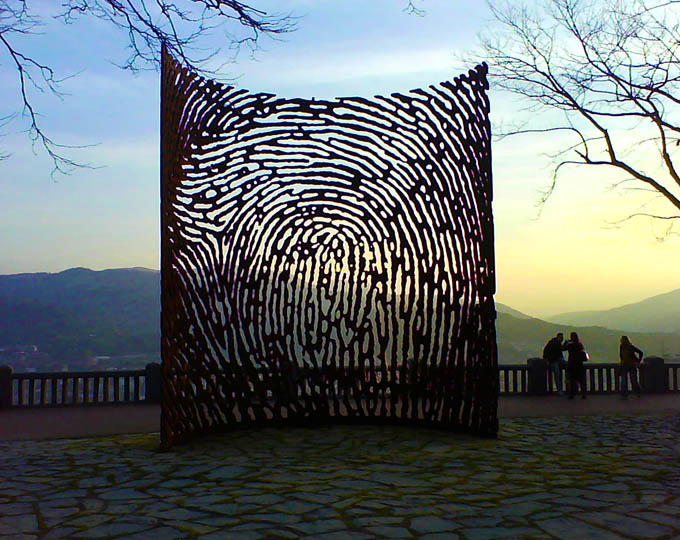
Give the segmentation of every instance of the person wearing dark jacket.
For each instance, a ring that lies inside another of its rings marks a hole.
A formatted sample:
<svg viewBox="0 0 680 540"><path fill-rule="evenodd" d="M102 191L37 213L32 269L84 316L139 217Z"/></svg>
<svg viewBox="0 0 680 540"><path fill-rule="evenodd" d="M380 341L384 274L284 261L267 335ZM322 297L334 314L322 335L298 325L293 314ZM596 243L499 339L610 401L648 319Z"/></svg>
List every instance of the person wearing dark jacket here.
<svg viewBox="0 0 680 540"><path fill-rule="evenodd" d="M567 374L569 381L569 399L573 399L576 385L579 385L582 394L582 398L586 399L586 386L584 362L588 360L585 349L576 332L571 332L570 339L562 346L562 350L566 350L568 354L567 367Z"/></svg>
<svg viewBox="0 0 680 540"><path fill-rule="evenodd" d="M562 349L562 345L564 341L564 337L562 333L558 333L557 335L548 341L543 350L543 358L548 364L549 371L548 388L550 389L551 385L550 378L551 373L555 385L556 391L559 395L563 395L562 386L562 365L564 361Z"/></svg>
<svg viewBox="0 0 680 540"><path fill-rule="evenodd" d="M630 378L632 389L640 397L640 387L637 376L637 368L643 356L643 352L632 344L626 335L620 337L620 356L621 396L627 399L628 391L628 379Z"/></svg>

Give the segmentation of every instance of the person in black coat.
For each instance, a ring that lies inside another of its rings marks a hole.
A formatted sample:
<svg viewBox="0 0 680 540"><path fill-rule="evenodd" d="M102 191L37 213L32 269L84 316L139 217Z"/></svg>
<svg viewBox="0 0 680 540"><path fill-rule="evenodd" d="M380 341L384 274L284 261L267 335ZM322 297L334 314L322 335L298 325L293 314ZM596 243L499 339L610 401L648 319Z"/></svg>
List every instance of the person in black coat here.
<svg viewBox="0 0 680 540"><path fill-rule="evenodd" d="M562 346L562 350L566 350L568 354L567 367L567 376L569 380L569 399L573 399L576 385L579 385L582 394L582 398L586 399L586 386L584 362L587 360L585 349L576 332L571 332L569 340Z"/></svg>
<svg viewBox="0 0 680 540"><path fill-rule="evenodd" d="M551 373L555 385L556 391L559 395L563 395L562 386L562 365L564 361L563 356L562 347L564 340L564 335L560 332L554 337L548 341L543 351L543 357L548 364L549 369L548 384L549 392L551 386L550 375Z"/></svg>

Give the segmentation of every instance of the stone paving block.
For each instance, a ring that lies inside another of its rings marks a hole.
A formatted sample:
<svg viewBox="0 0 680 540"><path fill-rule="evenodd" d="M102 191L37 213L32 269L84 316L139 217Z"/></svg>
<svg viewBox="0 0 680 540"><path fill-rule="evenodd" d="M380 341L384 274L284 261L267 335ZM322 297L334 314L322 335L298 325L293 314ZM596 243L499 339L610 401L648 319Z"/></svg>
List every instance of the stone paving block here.
<svg viewBox="0 0 680 540"><path fill-rule="evenodd" d="M561 540L580 540L584 539L593 540L621 540L626 538L612 532L584 522L574 518L563 517L536 522L536 525L549 534Z"/></svg>
<svg viewBox="0 0 680 540"><path fill-rule="evenodd" d="M502 518L499 516L485 516L482 512L482 514L476 517L464 517L457 520L463 527L468 528L488 528L498 526L502 522Z"/></svg>
<svg viewBox="0 0 680 540"><path fill-rule="evenodd" d="M344 522L338 519L321 519L317 520L297 523L289 526L294 530L299 532L304 535L318 535L335 531L345 530L346 526Z"/></svg>
<svg viewBox="0 0 680 540"><path fill-rule="evenodd" d="M405 538L413 538L414 536L409 530L403 527L385 526L375 526L371 527L368 527L368 532L369 531L380 538L396 539Z"/></svg>
<svg viewBox="0 0 680 540"><path fill-rule="evenodd" d="M71 507L76 506L83 500L87 497L87 493L83 490L82 490L84 494L78 498L72 497L61 497L58 492L51 492L45 495L40 498L41 501L49 502L51 504L56 507ZM21 499L26 500L25 496Z"/></svg>
<svg viewBox="0 0 680 540"><path fill-rule="evenodd" d="M15 535L34 532L38 530L38 524L36 514L24 514L4 515L0 514L0 534L5 535Z"/></svg>
<svg viewBox="0 0 680 540"><path fill-rule="evenodd" d="M225 530L202 535L196 538L200 540L258 540L266 537L257 531L234 531L230 530L224 531Z"/></svg>
<svg viewBox="0 0 680 540"><path fill-rule="evenodd" d="M266 531L267 535L272 538L280 538L287 539L296 540L300 537L297 533L283 529L279 529L277 530L270 530Z"/></svg>
<svg viewBox="0 0 680 540"><path fill-rule="evenodd" d="M172 508L159 511L149 511L149 515L165 520L197 521L202 518L208 517L206 513L185 508Z"/></svg>
<svg viewBox="0 0 680 540"><path fill-rule="evenodd" d="M322 507L318 504L314 504L309 502L293 499L291 500L287 500L275 505L270 508L273 511L288 513L297 513L301 514L320 509Z"/></svg>
<svg viewBox="0 0 680 540"><path fill-rule="evenodd" d="M177 497L180 492L178 490L153 487L154 488L148 488L144 490L145 494L152 496L154 499L159 500L167 501Z"/></svg>
<svg viewBox="0 0 680 540"><path fill-rule="evenodd" d="M357 517L352 521L361 527L375 526L390 525L400 525L404 521L404 517L382 516L374 516L367 517Z"/></svg>
<svg viewBox="0 0 680 540"><path fill-rule="evenodd" d="M91 528L101 524L110 522L119 515L114 516L103 514L87 514L85 515L78 515L63 522L67 525L82 528Z"/></svg>
<svg viewBox="0 0 680 540"><path fill-rule="evenodd" d="M544 532L536 528L524 527L495 527L491 528L466 528L459 531L469 540L506 540L524 538L528 538L541 539L545 537Z"/></svg>
<svg viewBox="0 0 680 540"><path fill-rule="evenodd" d="M141 510L145 513L147 509L150 509L150 506L146 506L142 501L137 501L133 502L124 502L126 503L114 502L106 505L101 513L117 516L126 515L131 515Z"/></svg>
<svg viewBox="0 0 680 540"><path fill-rule="evenodd" d="M199 509L209 509L212 505L217 503L228 502L224 494L220 494L218 495L193 495L185 499L185 506L196 507ZM203 492L210 491L206 487Z"/></svg>
<svg viewBox="0 0 680 540"><path fill-rule="evenodd" d="M376 537L375 535L369 534L365 532L361 532L344 530L344 531L325 533L322 535L314 535L305 537L311 540L318 538L324 540L368 540Z"/></svg>
<svg viewBox="0 0 680 540"><path fill-rule="evenodd" d="M553 494L544 491L536 493L529 493L508 498L504 498L504 504L509 506L511 505L520 504L528 502L543 501L541 500L553 498Z"/></svg>
<svg viewBox="0 0 680 540"><path fill-rule="evenodd" d="M1 513L0 515L5 516L25 514L31 513L33 510L32 504L25 502L18 502L14 503L10 503L4 504L0 507Z"/></svg>
<svg viewBox="0 0 680 540"><path fill-rule="evenodd" d="M138 533L149 528L149 525L136 524L130 523L118 522L116 523L108 523L91 527L73 534L73 538L93 539L106 538L112 536L130 536L135 533Z"/></svg>
<svg viewBox="0 0 680 540"><path fill-rule="evenodd" d="M582 508L588 508L592 509L599 508L605 508L611 506L611 501L604 501L599 499L591 498L587 496L582 497L559 497L552 500L552 501L555 506L566 505Z"/></svg>
<svg viewBox="0 0 680 540"><path fill-rule="evenodd" d="M190 535L206 534L212 532L218 529L212 526L202 524L197 522L181 520L170 520L164 523L169 526L176 528Z"/></svg>
<svg viewBox="0 0 680 540"><path fill-rule="evenodd" d="M649 511L636 512L634 517L660 524L666 525L673 528L678 531L680 531L680 512L674 516L648 510ZM654 509L654 506L650 507Z"/></svg>
<svg viewBox="0 0 680 540"><path fill-rule="evenodd" d="M410 521L410 528L420 534L429 533L433 533L451 531L460 528L460 525L452 521L434 516L423 516L415 518Z"/></svg>
<svg viewBox="0 0 680 540"><path fill-rule="evenodd" d="M672 503L654 505L653 509L658 512L664 513L670 515L680 515L680 500L677 500ZM644 507L646 506L644 503L640 505Z"/></svg>
<svg viewBox="0 0 680 540"><path fill-rule="evenodd" d="M342 500L340 500L333 504L333 508L340 510L344 510L344 509L353 507L359 503L361 499L355 493L354 496L348 497Z"/></svg>
<svg viewBox="0 0 680 540"><path fill-rule="evenodd" d="M98 497L106 501L132 500L141 499L145 499L149 497L146 494L135 489L125 488L121 489L114 489L107 491L99 492Z"/></svg>
<svg viewBox="0 0 680 540"><path fill-rule="evenodd" d="M443 515L456 518L459 517L474 515L479 511L479 508L470 505L451 503L445 504L438 504L436 507L439 512Z"/></svg>
<svg viewBox="0 0 680 540"><path fill-rule="evenodd" d="M210 511L230 516L238 515L252 510L257 508L257 505L250 504L228 503L213 504L209 509Z"/></svg>
<svg viewBox="0 0 680 540"><path fill-rule="evenodd" d="M51 527L49 531L41 537L41 540L60 540L65 539L72 538L74 532L76 532L80 529L73 527Z"/></svg>
<svg viewBox="0 0 680 540"><path fill-rule="evenodd" d="M673 530L666 526L660 524L647 522L628 515L609 512L588 513L578 517L585 521L608 528L622 534L632 536L638 538L658 538L672 534Z"/></svg>
<svg viewBox="0 0 680 540"><path fill-rule="evenodd" d="M205 473L211 472L213 468L209 465L184 465L179 467L173 471L172 476L176 478L181 478L190 477L192 478L203 475Z"/></svg>
<svg viewBox="0 0 680 540"><path fill-rule="evenodd" d="M190 486L195 485L196 481L190 478L176 478L163 481L157 484L157 487L161 489L167 489L171 490L173 489L186 487ZM135 487L140 487L139 485ZM146 485L142 487L147 487Z"/></svg>
<svg viewBox="0 0 680 540"><path fill-rule="evenodd" d="M353 491L376 490L382 486L379 483L367 480L358 480L344 479L342 480L334 480L329 483L335 488L345 488Z"/></svg>
<svg viewBox="0 0 680 540"><path fill-rule="evenodd" d="M546 520L552 519L553 518L562 517L564 514L556 509L548 512L540 512L536 514L532 515L532 522L536 522Z"/></svg>
<svg viewBox="0 0 680 540"><path fill-rule="evenodd" d="M78 512L78 508L71 507L62 508L64 507L54 506L49 503L38 503L38 509L41 518L45 519L54 518L62 518L73 515Z"/></svg>
<svg viewBox="0 0 680 540"><path fill-rule="evenodd" d="M264 522L257 522L245 520L246 521L241 521L237 524L229 528L229 531L258 531L270 529L272 525Z"/></svg>
<svg viewBox="0 0 680 540"><path fill-rule="evenodd" d="M295 494L295 498L297 498L307 502L325 505L332 504L336 502L339 498L338 496L331 493L320 493L300 492Z"/></svg>
<svg viewBox="0 0 680 540"><path fill-rule="evenodd" d="M207 479L226 480L240 477L251 471L246 467L234 465L226 465L213 470L204 475Z"/></svg>
<svg viewBox="0 0 680 540"><path fill-rule="evenodd" d="M186 537L186 533L171 527L165 526L158 526L160 527L155 527L142 532L130 534L129 536L126 536L125 540L184 540Z"/></svg>
<svg viewBox="0 0 680 540"><path fill-rule="evenodd" d="M226 528L234 526L240 522L240 518L235 517L223 516L209 516L211 517L200 518L195 520L195 522L200 524L209 526L217 528Z"/></svg>
<svg viewBox="0 0 680 540"><path fill-rule="evenodd" d="M374 482L380 484L385 484L389 486L400 487L422 487L431 485L431 483L419 478L415 478L407 471L402 474L381 472L373 473L369 478Z"/></svg>
<svg viewBox="0 0 680 540"><path fill-rule="evenodd" d="M625 493L628 487L626 483L620 482L616 482L612 483L608 483L599 485L595 485L590 488L599 491L604 491L614 493Z"/></svg>
<svg viewBox="0 0 680 540"><path fill-rule="evenodd" d="M239 503L249 504L264 505L272 505L284 501L283 497L273 494L267 493L261 494L237 497L236 500Z"/></svg>
<svg viewBox="0 0 680 540"><path fill-rule="evenodd" d="M359 516L374 515L374 511L364 508L357 507L355 508L351 508L345 511L346 514L350 516Z"/></svg>
<svg viewBox="0 0 680 540"><path fill-rule="evenodd" d="M259 513L255 514L251 513L243 517L243 519L262 521L273 524L278 524L280 525L297 523L302 520L301 516L295 514L279 513L274 512L272 513Z"/></svg>
<svg viewBox="0 0 680 540"><path fill-rule="evenodd" d="M538 512L550 509L552 506L544 502L531 501L527 502L512 504L504 504L499 510L500 514L505 517L511 517L528 516Z"/></svg>

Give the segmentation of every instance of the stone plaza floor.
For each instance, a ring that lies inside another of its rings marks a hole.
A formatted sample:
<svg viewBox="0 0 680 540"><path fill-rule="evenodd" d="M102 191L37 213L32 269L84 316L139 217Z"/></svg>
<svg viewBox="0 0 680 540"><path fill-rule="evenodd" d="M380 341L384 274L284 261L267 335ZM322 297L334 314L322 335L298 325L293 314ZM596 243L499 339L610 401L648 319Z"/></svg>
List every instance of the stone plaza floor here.
<svg viewBox="0 0 680 540"><path fill-rule="evenodd" d="M0 442L0 539L70 538L178 539L301 538L351 539L368 538L486 539L541 538L580 539L639 538L680 539L680 414L577 416L503 419L497 441L406 427L339 426L315 429L256 429L202 438L167 453L157 453L158 434L122 435L96 438Z"/></svg>

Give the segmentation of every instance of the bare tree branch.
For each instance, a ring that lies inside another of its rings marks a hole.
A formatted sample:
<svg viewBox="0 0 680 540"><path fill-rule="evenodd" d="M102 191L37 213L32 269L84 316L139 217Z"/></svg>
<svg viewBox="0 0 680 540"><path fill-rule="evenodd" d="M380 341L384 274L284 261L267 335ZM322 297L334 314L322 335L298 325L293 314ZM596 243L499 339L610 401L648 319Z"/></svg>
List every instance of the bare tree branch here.
<svg viewBox="0 0 680 540"><path fill-rule="evenodd" d="M408 0L407 4L403 11L409 14L411 14L416 15L421 17L426 15L426 11L423 9L416 6L414 0Z"/></svg>
<svg viewBox="0 0 680 540"><path fill-rule="evenodd" d="M129 55L120 67L134 71L145 69L157 69L160 61L160 52L163 45L177 58L197 70L210 73L206 67L211 59L222 52L220 48L204 47L204 38L219 32L225 32L228 47L247 45L253 49L261 35L275 36L293 30L296 21L290 14L270 14L240 0L63 0L53 18L69 24L81 17L97 18L122 31L126 37ZM90 165L76 161L66 155L68 150L83 147L56 143L43 129L32 98L32 92L48 92L61 98L60 85L65 79L59 79L52 68L37 58L22 52L17 46L14 37L38 34L45 21L42 17L34 14L29 8L30 0L0 0L0 63L4 55L16 69L17 80L22 106L22 115L28 122L27 131L35 151L40 147L53 162L53 173L67 174L77 167L90 167Z"/></svg>
<svg viewBox="0 0 680 540"><path fill-rule="evenodd" d="M490 64L490 79L495 88L509 91L527 100L533 111L562 111L567 119L564 124L537 125L532 122L519 129L503 132L500 138L518 134L562 131L574 134L576 141L557 153L551 182L538 203L543 206L554 191L560 170L565 166L582 165L611 167L663 197L680 217L680 172L677 161L680 136L680 0L542 0L536 3L508 0L487 0L498 26L481 37L481 48L477 56ZM657 173L645 173L636 152L631 151L630 136L637 137L632 147L636 149L645 141L653 141L658 149ZM636 213L631 216L645 216L655 219L667 219L655 213Z"/></svg>

